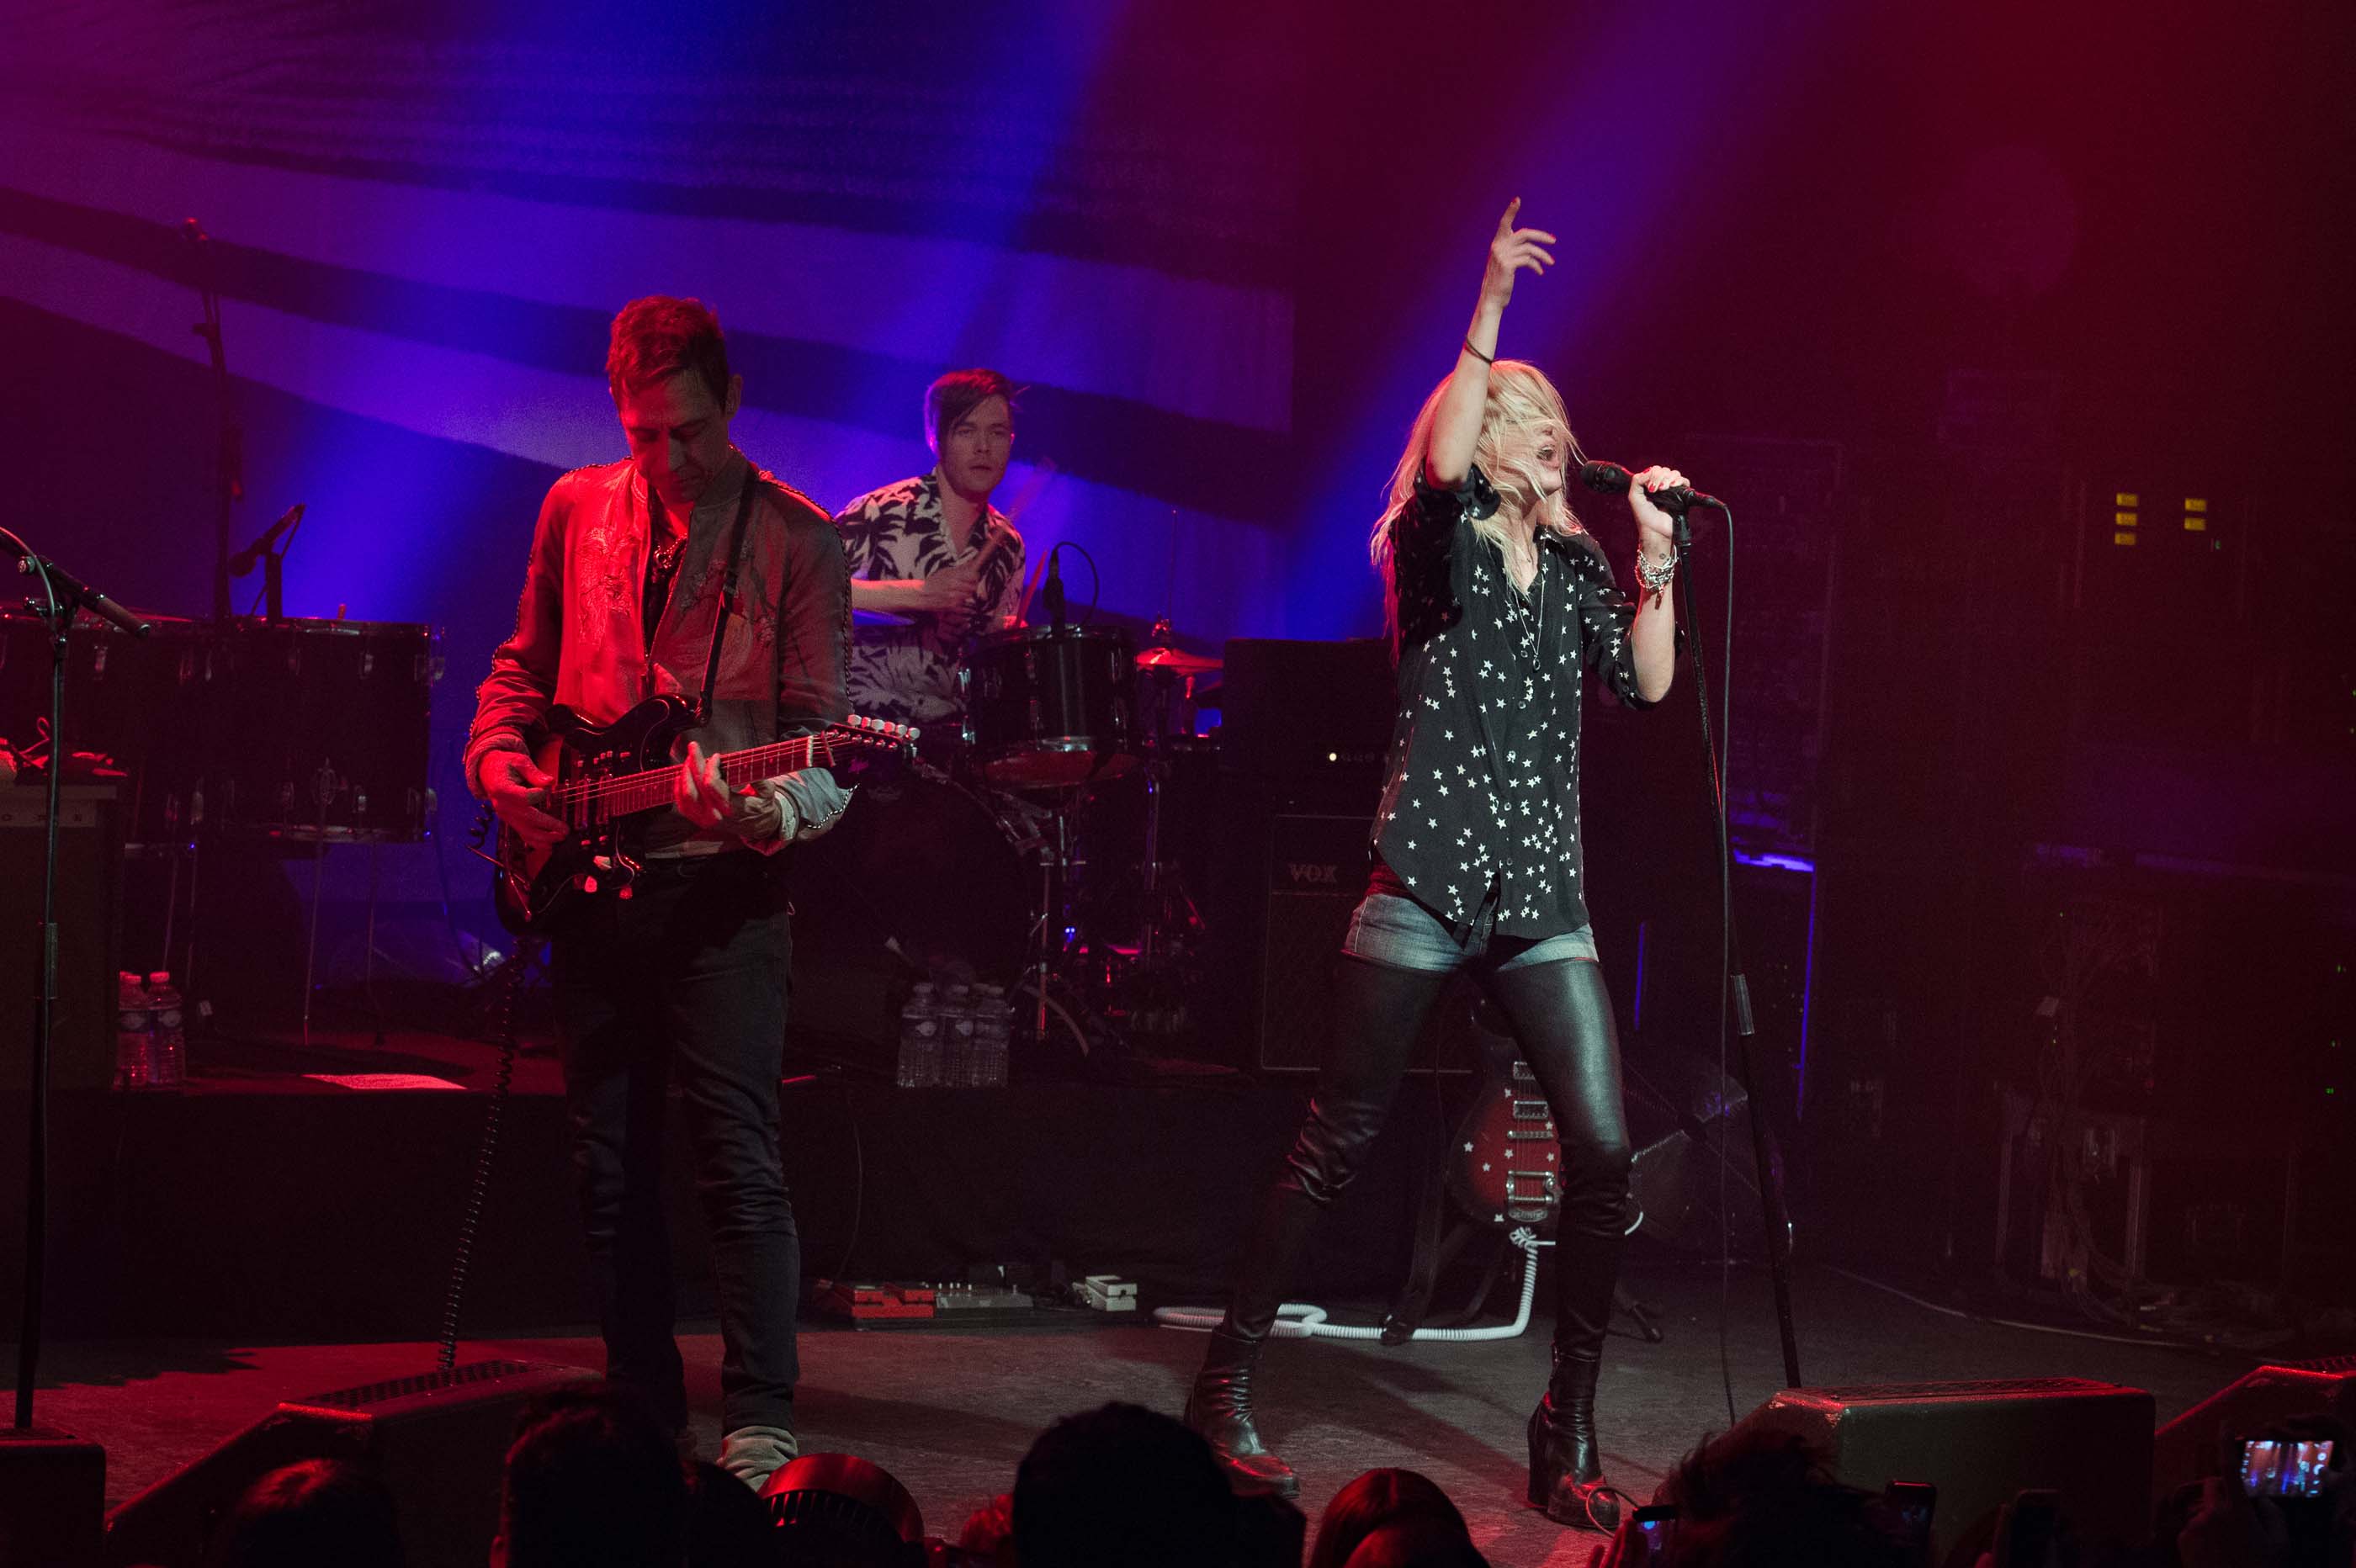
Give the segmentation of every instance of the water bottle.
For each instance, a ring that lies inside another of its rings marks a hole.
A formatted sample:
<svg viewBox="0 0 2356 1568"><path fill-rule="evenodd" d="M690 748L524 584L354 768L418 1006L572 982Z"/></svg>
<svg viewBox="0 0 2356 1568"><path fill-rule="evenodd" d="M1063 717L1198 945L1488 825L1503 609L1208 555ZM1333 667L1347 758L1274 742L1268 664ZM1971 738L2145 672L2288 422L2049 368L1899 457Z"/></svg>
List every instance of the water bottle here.
<svg viewBox="0 0 2356 1568"><path fill-rule="evenodd" d="M931 983L918 983L902 1010L896 1083L902 1088L929 1087L938 1083L941 1051L941 1020Z"/></svg>
<svg viewBox="0 0 2356 1568"><path fill-rule="evenodd" d="M991 985L981 988L975 1051L976 1061L974 1082L978 1087L1002 1088L1007 1084L1010 1050L1013 1021L1013 1008L1002 987Z"/></svg>
<svg viewBox="0 0 2356 1568"><path fill-rule="evenodd" d="M944 1086L962 1088L974 1086L977 1042L977 1000L970 986L956 983L948 988L947 1004L943 1013L943 1069L940 1081Z"/></svg>
<svg viewBox="0 0 2356 1568"><path fill-rule="evenodd" d="M179 1089L186 1083L184 1002L166 971L149 974L146 987L154 1022L149 1037L148 1085L155 1088Z"/></svg>
<svg viewBox="0 0 2356 1568"><path fill-rule="evenodd" d="M119 972L117 1054L114 1086L121 1089L139 1089L147 1084L153 1006L139 976L132 972Z"/></svg>

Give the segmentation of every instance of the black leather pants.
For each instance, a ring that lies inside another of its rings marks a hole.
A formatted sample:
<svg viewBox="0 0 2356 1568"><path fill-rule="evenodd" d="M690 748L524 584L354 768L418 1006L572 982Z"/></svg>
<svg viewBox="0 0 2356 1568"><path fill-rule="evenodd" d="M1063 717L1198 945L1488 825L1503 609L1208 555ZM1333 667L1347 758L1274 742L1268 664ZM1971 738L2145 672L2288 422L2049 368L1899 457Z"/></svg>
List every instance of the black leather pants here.
<svg viewBox="0 0 2356 1568"><path fill-rule="evenodd" d="M1558 1349L1582 1360L1597 1358L1607 1328L1623 1241L1631 1152L1625 1124L1616 1030L1599 965L1576 959L1499 968L1493 956L1474 961L1475 977L1502 1011L1552 1111L1562 1144L1562 1201L1555 1252ZM1337 959L1333 1044L1283 1172L1268 1195L1246 1251L1224 1328L1230 1334L1255 1340L1269 1331L1315 1220L1356 1174L1392 1104L1418 1038L1451 976L1445 972L1400 968L1345 955Z"/></svg>

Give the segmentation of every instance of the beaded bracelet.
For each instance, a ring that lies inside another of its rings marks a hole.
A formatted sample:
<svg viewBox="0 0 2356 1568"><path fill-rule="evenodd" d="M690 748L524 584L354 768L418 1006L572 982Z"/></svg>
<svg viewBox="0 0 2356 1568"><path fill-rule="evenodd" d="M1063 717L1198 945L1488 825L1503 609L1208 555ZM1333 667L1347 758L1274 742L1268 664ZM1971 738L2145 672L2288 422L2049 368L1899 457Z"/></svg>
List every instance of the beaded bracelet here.
<svg viewBox="0 0 2356 1568"><path fill-rule="evenodd" d="M1648 592L1657 593L1665 591L1673 581L1678 563L1678 558L1674 549L1662 565L1655 567L1640 549L1636 559L1636 574L1640 582Z"/></svg>

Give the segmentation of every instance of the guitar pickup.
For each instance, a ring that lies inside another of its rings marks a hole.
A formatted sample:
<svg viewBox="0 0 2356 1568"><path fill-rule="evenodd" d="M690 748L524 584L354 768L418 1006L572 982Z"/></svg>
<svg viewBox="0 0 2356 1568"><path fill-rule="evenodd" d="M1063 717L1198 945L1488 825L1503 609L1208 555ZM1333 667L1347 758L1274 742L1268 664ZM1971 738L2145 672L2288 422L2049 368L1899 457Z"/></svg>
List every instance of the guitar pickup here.
<svg viewBox="0 0 2356 1568"><path fill-rule="evenodd" d="M1524 1121L1547 1119L1550 1113L1547 1105L1544 1101L1533 1102L1515 1101L1513 1105L1511 1114L1512 1119Z"/></svg>
<svg viewBox="0 0 2356 1568"><path fill-rule="evenodd" d="M1527 1141L1553 1141L1557 1135L1550 1126L1543 1131L1509 1128L1505 1130L1505 1136L1508 1142Z"/></svg>
<svg viewBox="0 0 2356 1568"><path fill-rule="evenodd" d="M1518 1200L1547 1200L1553 1199L1555 1189L1551 1173L1509 1171L1506 1176L1505 1197L1508 1203Z"/></svg>

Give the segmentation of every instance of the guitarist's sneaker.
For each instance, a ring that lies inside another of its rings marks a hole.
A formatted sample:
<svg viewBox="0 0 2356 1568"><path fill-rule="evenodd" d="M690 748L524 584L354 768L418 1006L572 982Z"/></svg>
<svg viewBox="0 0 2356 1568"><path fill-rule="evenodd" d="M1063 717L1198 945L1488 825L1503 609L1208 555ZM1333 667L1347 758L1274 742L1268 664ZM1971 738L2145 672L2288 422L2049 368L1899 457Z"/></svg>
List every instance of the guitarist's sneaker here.
<svg viewBox="0 0 2356 1568"><path fill-rule="evenodd" d="M755 1425L735 1429L724 1436L717 1464L759 1494L774 1473L798 1456L798 1445L795 1433L782 1427Z"/></svg>
<svg viewBox="0 0 2356 1568"><path fill-rule="evenodd" d="M1601 1360L1567 1355L1557 1349L1548 1391L1530 1417L1528 1431L1529 1452L1528 1502L1556 1522L1610 1534L1616 1531L1622 1517L1622 1495L1603 1479L1594 1426L1593 1402Z"/></svg>
<svg viewBox="0 0 2356 1568"><path fill-rule="evenodd" d="M1301 1486L1296 1473L1261 1443L1254 1423L1250 1389L1263 1339L1244 1338L1221 1329L1213 1332L1203 1365L1194 1381L1183 1417L1187 1425L1206 1440L1235 1491L1248 1495L1271 1495L1289 1499L1297 1498Z"/></svg>

